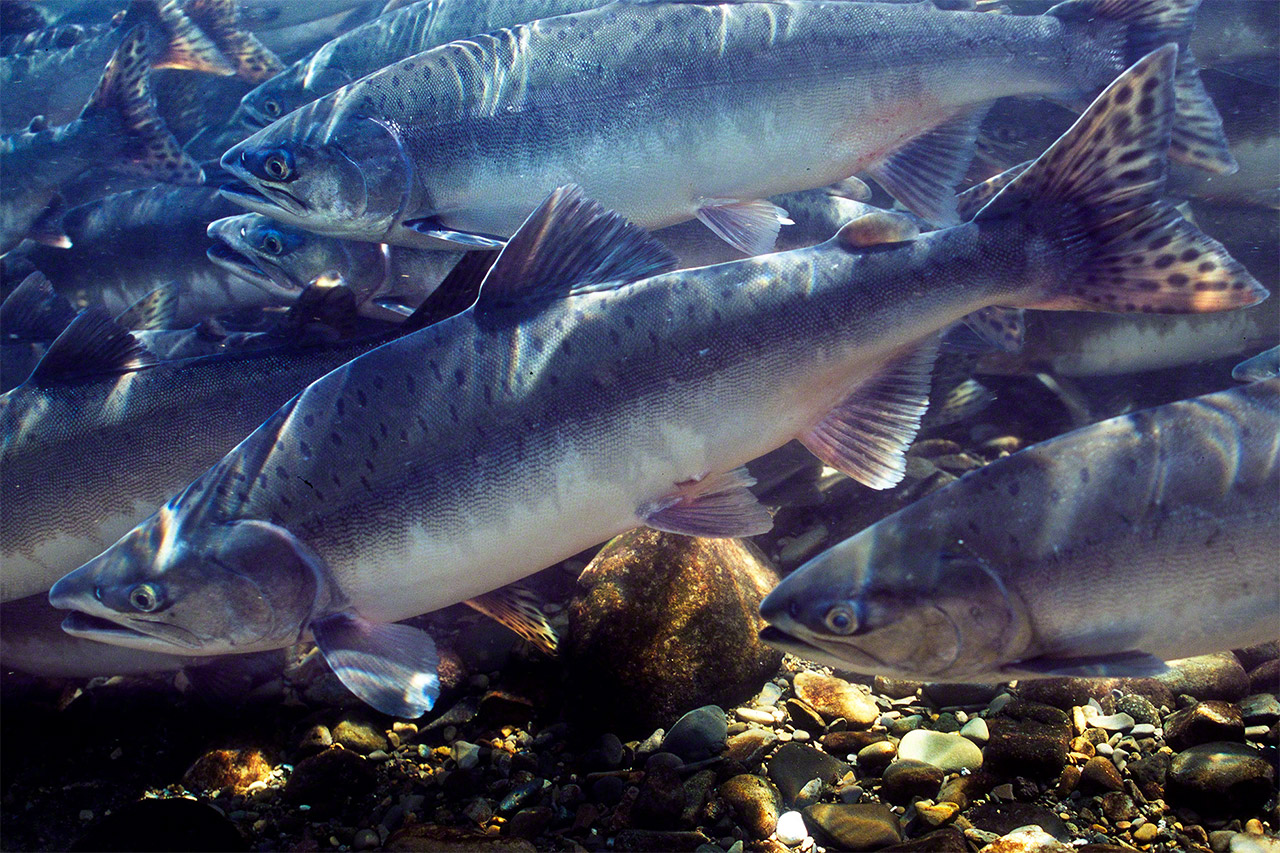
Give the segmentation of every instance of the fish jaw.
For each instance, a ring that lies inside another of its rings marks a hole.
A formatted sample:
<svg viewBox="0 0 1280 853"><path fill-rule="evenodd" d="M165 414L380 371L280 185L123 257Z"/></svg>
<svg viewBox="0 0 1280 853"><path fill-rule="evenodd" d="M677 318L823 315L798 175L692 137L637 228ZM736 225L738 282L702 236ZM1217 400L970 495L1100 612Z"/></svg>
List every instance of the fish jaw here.
<svg viewBox="0 0 1280 853"><path fill-rule="evenodd" d="M259 214L245 214L216 220L207 226L207 236L217 242L206 253L210 262L278 297L289 299L295 298L306 284L291 277L277 264L271 262L267 249L258 249L273 237L280 253L291 251L300 238L280 229L274 221L266 220ZM266 229L272 233L261 233Z"/></svg>

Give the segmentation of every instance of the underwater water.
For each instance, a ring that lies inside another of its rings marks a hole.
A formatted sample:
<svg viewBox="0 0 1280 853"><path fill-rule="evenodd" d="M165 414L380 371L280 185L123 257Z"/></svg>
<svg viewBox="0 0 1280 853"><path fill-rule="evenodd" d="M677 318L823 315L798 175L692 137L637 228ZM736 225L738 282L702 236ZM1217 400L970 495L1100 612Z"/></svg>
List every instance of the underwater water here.
<svg viewBox="0 0 1280 853"><path fill-rule="evenodd" d="M0 37L0 845L7 849L1084 850L1280 850L1280 479L1280 215L1280 8L1270 0L940 0L916 3L473 0L1 0Z"/></svg>

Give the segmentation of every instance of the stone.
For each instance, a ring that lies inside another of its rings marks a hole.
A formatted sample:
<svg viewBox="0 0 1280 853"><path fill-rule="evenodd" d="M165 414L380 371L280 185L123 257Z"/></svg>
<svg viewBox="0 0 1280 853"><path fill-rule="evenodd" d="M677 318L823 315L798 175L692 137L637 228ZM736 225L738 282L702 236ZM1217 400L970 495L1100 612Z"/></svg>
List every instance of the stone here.
<svg viewBox="0 0 1280 853"><path fill-rule="evenodd" d="M420 851L434 853L536 853L536 847L528 840L521 838L488 836L478 831L426 823L412 823L390 835L382 849L389 851Z"/></svg>
<svg viewBox="0 0 1280 853"><path fill-rule="evenodd" d="M924 684L922 691L923 696L939 708L948 707L966 707L985 706L1001 691L1002 685L997 684L956 682L952 683L936 682Z"/></svg>
<svg viewBox="0 0 1280 853"><path fill-rule="evenodd" d="M1066 762L1071 729L1069 723L1046 723L1028 719L1016 720L1005 717L988 718L990 738L983 750L984 762L996 772L1011 775L1024 775L1041 778L1056 778Z"/></svg>
<svg viewBox="0 0 1280 853"><path fill-rule="evenodd" d="M1271 660L1258 665L1248 673L1250 693L1280 693L1280 660Z"/></svg>
<svg viewBox="0 0 1280 853"><path fill-rule="evenodd" d="M1250 671L1263 663L1272 660L1280 659L1280 640L1274 640L1241 649L1232 650L1245 670Z"/></svg>
<svg viewBox="0 0 1280 853"><path fill-rule="evenodd" d="M342 720L332 730L333 741L348 749L364 755L379 749L386 751L390 748L381 728L364 718L355 717Z"/></svg>
<svg viewBox="0 0 1280 853"><path fill-rule="evenodd" d="M915 804L917 816L925 826L936 827L949 823L955 819L959 813L960 809L958 805L952 802L946 801L935 803L924 799Z"/></svg>
<svg viewBox="0 0 1280 853"><path fill-rule="evenodd" d="M777 736L772 730L759 728L751 728L728 738L724 755L727 760L740 762L747 766L751 766L760 761L767 749L777 741Z"/></svg>
<svg viewBox="0 0 1280 853"><path fill-rule="evenodd" d="M376 790L376 766L354 752L336 747L297 762L284 788L283 797L292 803L309 805L313 814L323 817L333 814L350 804L358 803Z"/></svg>
<svg viewBox="0 0 1280 853"><path fill-rule="evenodd" d="M1118 791L1123 789L1123 778L1113 762L1108 758L1101 756L1095 756L1087 761L1083 767L1080 780L1077 787L1081 792L1090 795L1107 791Z"/></svg>
<svg viewBox="0 0 1280 853"><path fill-rule="evenodd" d="M1072 853L1073 848L1054 838L1038 826L1023 826L1003 835L981 849L980 853Z"/></svg>
<svg viewBox="0 0 1280 853"><path fill-rule="evenodd" d="M519 810L508 820L506 827L506 833L511 836L529 839L531 840L541 835L553 818L552 808L545 806L538 806Z"/></svg>
<svg viewBox="0 0 1280 853"><path fill-rule="evenodd" d="M1062 819L1055 813L1041 806L1029 803L991 800L974 807L966 814L974 827L999 835L1005 835L1020 827L1036 825L1057 840L1067 842L1071 840L1071 834Z"/></svg>
<svg viewBox="0 0 1280 853"><path fill-rule="evenodd" d="M625 748L620 738L611 731L602 735L597 748L601 764L607 769L614 769L620 766L626 756Z"/></svg>
<svg viewBox="0 0 1280 853"><path fill-rule="evenodd" d="M785 803L792 803L806 783L816 778L827 784L833 783L852 769L848 764L810 746L796 743L786 743L779 748L768 762L767 773L777 787Z"/></svg>
<svg viewBox="0 0 1280 853"><path fill-rule="evenodd" d="M869 728L879 716L880 712L869 692L840 678L810 671L803 671L796 674L793 684L796 697L810 706L827 720L842 718L846 720L850 728L859 729Z"/></svg>
<svg viewBox="0 0 1280 853"><path fill-rule="evenodd" d="M632 822L639 828L652 829L691 829L693 824L687 824L682 820L685 804L685 799L680 769L683 763L679 757L671 753L657 753L646 761L644 777L640 785L639 793L631 809Z"/></svg>
<svg viewBox="0 0 1280 853"><path fill-rule="evenodd" d="M937 794L944 778L944 771L937 766L917 760L899 758L888 765L883 772L880 793L881 798L895 805L907 806L915 799L923 798L933 799Z"/></svg>
<svg viewBox="0 0 1280 853"><path fill-rule="evenodd" d="M1126 771L1146 800L1163 799L1168 770L1173 756L1167 752L1155 752L1130 762L1126 765Z"/></svg>
<svg viewBox="0 0 1280 853"><path fill-rule="evenodd" d="M999 777L985 770L980 770L972 774L952 776L945 781L935 799L939 802L951 802L957 804L962 810L968 808L970 804L987 795L999 782Z"/></svg>
<svg viewBox="0 0 1280 853"><path fill-rule="evenodd" d="M966 722L961 728L959 733L981 747L987 743L990 737L989 727L986 720L981 717L974 717Z"/></svg>
<svg viewBox="0 0 1280 853"><path fill-rule="evenodd" d="M1160 717L1158 709L1144 696L1133 694L1126 694L1116 701L1116 709L1118 713L1126 713L1133 719L1136 725L1146 724L1154 726L1160 726Z"/></svg>
<svg viewBox="0 0 1280 853"><path fill-rule="evenodd" d="M455 741L451 748L451 756L460 770L469 770L474 768L479 764L480 752L479 745L466 741Z"/></svg>
<svg viewBox="0 0 1280 853"><path fill-rule="evenodd" d="M662 739L662 749L678 755L687 762L701 761L719 754L726 748L727 722L723 709L715 705L708 705L688 712L679 718Z"/></svg>
<svg viewBox="0 0 1280 853"><path fill-rule="evenodd" d="M898 679L882 676L875 676L873 680L872 689L875 694L886 696L892 699L905 699L914 696L921 691L924 682Z"/></svg>
<svg viewBox="0 0 1280 853"><path fill-rule="evenodd" d="M1245 832L1233 834L1228 843L1228 853L1280 853L1280 840L1273 836L1267 836Z"/></svg>
<svg viewBox="0 0 1280 853"><path fill-rule="evenodd" d="M1100 804L1104 815L1113 824L1123 820L1131 821L1139 814L1132 798L1127 794L1121 791L1110 791L1100 796Z"/></svg>
<svg viewBox="0 0 1280 853"><path fill-rule="evenodd" d="M867 745L856 753L856 765L861 776L867 777L879 776L894 759L897 754L897 745L890 741L881 741Z"/></svg>
<svg viewBox="0 0 1280 853"><path fill-rule="evenodd" d="M970 853L970 848L963 832L956 828L947 826L923 835L918 838L881 848L879 853Z"/></svg>
<svg viewBox="0 0 1280 853"><path fill-rule="evenodd" d="M622 853L652 853L652 851L670 851L670 853L691 853L697 849L699 845L710 843L711 839L700 831L683 831L623 829L616 837L613 849Z"/></svg>
<svg viewBox="0 0 1280 853"><path fill-rule="evenodd" d="M901 830L897 817L884 805L875 803L861 804L815 804L804 809L803 814L806 825L819 843L825 846L850 851L865 851L878 850L888 845L901 841Z"/></svg>
<svg viewBox="0 0 1280 853"><path fill-rule="evenodd" d="M793 698L787 700L784 704L788 717L795 728L810 731L822 732L826 727L826 722L818 712L806 703L798 699Z"/></svg>
<svg viewBox="0 0 1280 853"><path fill-rule="evenodd" d="M787 811L779 816L776 826L776 837L779 842L790 847L799 845L809 835L802 814L797 811Z"/></svg>
<svg viewBox="0 0 1280 853"><path fill-rule="evenodd" d="M366 828L357 831L352 840L352 846L354 850L372 850L380 846L381 840L377 832L371 829Z"/></svg>
<svg viewBox="0 0 1280 853"><path fill-rule="evenodd" d="M1216 699L1235 701L1250 693L1249 678L1236 657L1230 651L1182 659L1169 662L1169 670L1155 677L1164 684L1175 694L1188 694L1201 700Z"/></svg>
<svg viewBox="0 0 1280 853"><path fill-rule="evenodd" d="M70 848L74 850L102 851L117 850L210 850L245 851L250 849L233 822L209 805L184 798L175 797L163 799L144 799L113 808L112 813L95 822Z"/></svg>
<svg viewBox="0 0 1280 853"><path fill-rule="evenodd" d="M1272 725L1280 720L1280 702L1274 694L1268 693L1257 693L1245 697L1240 701L1239 705L1243 720L1246 725Z"/></svg>
<svg viewBox="0 0 1280 853"><path fill-rule="evenodd" d="M947 772L972 771L982 766L983 758L982 750L970 740L958 734L916 729L904 735L898 747L897 755L900 760L916 760L935 766Z"/></svg>
<svg viewBox="0 0 1280 853"><path fill-rule="evenodd" d="M1200 744L1218 741L1228 741L1243 742L1245 725L1241 709L1237 706L1221 700L1200 701L1189 708L1174 712L1165 722L1164 731L1165 743L1177 752Z"/></svg>
<svg viewBox="0 0 1280 853"><path fill-rule="evenodd" d="M306 730L299 741L299 751L306 754L311 754L326 749L333 744L332 734L329 728L323 725L313 725Z"/></svg>
<svg viewBox="0 0 1280 853"><path fill-rule="evenodd" d="M183 775L183 784L189 789L213 793L229 787L234 794L245 794L252 783L269 780L273 768L261 751L254 749L217 749L205 753L194 762Z"/></svg>
<svg viewBox="0 0 1280 853"><path fill-rule="evenodd" d="M1259 751L1243 744L1228 742L1218 742L1194 746L1177 754L1170 763L1166 787L1170 803L1188 806L1203 814L1237 814L1260 808L1275 791L1275 768Z"/></svg>
<svg viewBox="0 0 1280 853"><path fill-rule="evenodd" d="M1133 838L1136 843L1141 844L1149 844L1154 841L1159 834L1159 828L1153 823L1148 822L1143 824L1133 831Z"/></svg>
<svg viewBox="0 0 1280 853"><path fill-rule="evenodd" d="M845 731L834 731L823 735L820 742L823 748L831 754L841 757L857 753L869 744L886 741L887 737L883 732L864 731Z"/></svg>
<svg viewBox="0 0 1280 853"><path fill-rule="evenodd" d="M689 696L722 707L735 707L755 695L780 666L783 654L762 642L757 635L766 625L757 612L759 604L779 579L758 549L744 540L690 538L639 527L615 538L605 545L578 578L577 590L568 607L569 629L565 650L568 684L582 686L573 706L584 724L646 732L657 726L669 726L687 709Z"/></svg>
<svg viewBox="0 0 1280 853"><path fill-rule="evenodd" d="M776 827L781 810L781 797L777 789L768 780L753 774L739 774L722 783L717 792L720 798L726 803L738 822L758 839L767 838Z"/></svg>
<svg viewBox="0 0 1280 853"><path fill-rule="evenodd" d="M1086 704L1089 699L1103 700L1114 690L1119 690L1123 694L1141 695L1156 706L1173 707L1173 694L1169 687L1155 678L1047 678L1020 683L1019 692L1024 699L1046 704L1063 710Z"/></svg>
<svg viewBox="0 0 1280 853"><path fill-rule="evenodd" d="M1089 721L1089 725L1111 732L1127 731L1135 725L1135 719L1126 713L1119 712L1111 715L1092 717Z"/></svg>

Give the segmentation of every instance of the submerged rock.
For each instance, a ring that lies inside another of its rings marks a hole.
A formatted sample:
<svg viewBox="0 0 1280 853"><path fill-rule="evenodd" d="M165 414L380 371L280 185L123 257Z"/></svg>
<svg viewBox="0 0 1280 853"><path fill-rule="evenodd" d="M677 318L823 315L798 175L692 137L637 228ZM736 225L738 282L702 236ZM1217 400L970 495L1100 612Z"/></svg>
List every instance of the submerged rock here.
<svg viewBox="0 0 1280 853"><path fill-rule="evenodd" d="M1258 808L1274 793L1276 770L1261 752L1243 744L1227 742L1217 742L1199 745L1181 752L1172 759L1168 770L1167 793L1171 802L1186 805L1202 813L1211 814L1233 810L1250 810Z"/></svg>
<svg viewBox="0 0 1280 853"><path fill-rule="evenodd" d="M754 546L737 540L691 538L641 528L619 536L607 544L580 575L578 591L569 606L570 630L565 652L572 685L577 685L580 716L595 725L640 731L670 725L696 701L732 707L752 697L781 664L782 654L757 639L764 624L757 606L779 578Z"/></svg>
<svg viewBox="0 0 1280 853"><path fill-rule="evenodd" d="M855 851L865 851L876 850L901 841L901 829L897 818L885 805L874 803L864 804L817 804L806 807L803 811L805 824L820 843L840 850Z"/></svg>
<svg viewBox="0 0 1280 853"><path fill-rule="evenodd" d="M809 705L828 721L843 717L851 728L862 729L870 727L879 716L880 712L868 691L836 677L810 671L796 673L794 687L797 698Z"/></svg>

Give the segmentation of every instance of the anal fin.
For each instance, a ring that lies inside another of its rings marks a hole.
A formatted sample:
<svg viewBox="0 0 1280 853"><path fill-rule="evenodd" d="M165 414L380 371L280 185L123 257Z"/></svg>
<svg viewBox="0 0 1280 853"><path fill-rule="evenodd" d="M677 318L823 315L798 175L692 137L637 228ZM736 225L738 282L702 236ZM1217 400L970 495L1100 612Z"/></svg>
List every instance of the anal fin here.
<svg viewBox="0 0 1280 853"><path fill-rule="evenodd" d="M649 528L683 535L721 538L745 537L766 532L772 527L772 516L748 489L755 481L744 467L676 484L672 491L640 507L637 514Z"/></svg>
<svg viewBox="0 0 1280 853"><path fill-rule="evenodd" d="M812 452L826 463L871 488L886 489L897 485L905 474L905 453L918 433L922 417L927 409L932 367L938 351L938 341L935 336L927 342L901 355L856 389L799 439Z"/></svg>
<svg viewBox="0 0 1280 853"><path fill-rule="evenodd" d="M101 308L91 308L80 313L55 339L27 381L42 386L73 381L89 375L126 370L139 365L147 356L146 350L129 332L122 328Z"/></svg>
<svg viewBox="0 0 1280 853"><path fill-rule="evenodd" d="M1003 670L1011 675L1024 674L1048 677L1151 677L1165 672L1168 668L1164 661L1148 653L1137 651L1126 651L1110 654L1070 657L1042 656L1028 659L1007 665Z"/></svg>
<svg viewBox="0 0 1280 853"><path fill-rule="evenodd" d="M986 110L985 106L979 109L964 112L912 139L868 172L886 191L912 211L936 225L950 225L957 222L957 204L954 188L962 179L974 154L978 129Z"/></svg>
<svg viewBox="0 0 1280 853"><path fill-rule="evenodd" d="M517 583L490 592L464 602L477 611L497 621L537 647L546 654L553 656L557 654L559 642L558 632L550 623L535 596L527 589Z"/></svg>
<svg viewBox="0 0 1280 853"><path fill-rule="evenodd" d="M794 224L785 210L765 200L705 199L698 199L697 218L721 238L745 254L754 255L772 252L782 225Z"/></svg>
<svg viewBox="0 0 1280 853"><path fill-rule="evenodd" d="M349 613L336 613L314 620L309 626L316 643L329 666L347 688L363 701L382 713L407 719L417 718L432 708L441 690L438 676L439 656L433 639L424 631L407 625L375 623Z"/></svg>

